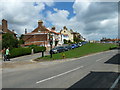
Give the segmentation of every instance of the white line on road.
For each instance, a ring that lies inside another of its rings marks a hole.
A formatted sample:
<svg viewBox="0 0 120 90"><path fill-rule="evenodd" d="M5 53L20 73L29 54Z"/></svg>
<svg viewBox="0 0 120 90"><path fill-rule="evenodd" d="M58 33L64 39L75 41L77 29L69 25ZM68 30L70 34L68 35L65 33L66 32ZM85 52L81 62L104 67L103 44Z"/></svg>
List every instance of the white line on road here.
<svg viewBox="0 0 120 90"><path fill-rule="evenodd" d="M117 84L120 78L120 74L119 77L118 77L110 88L109 90L113 90Z"/></svg>
<svg viewBox="0 0 120 90"><path fill-rule="evenodd" d="M46 79L44 79L40 81L36 82L36 84L49 80L55 78L69 73L77 70L84 67L85 66L81 66L79 67L66 72L56 75Z"/></svg>
<svg viewBox="0 0 120 90"><path fill-rule="evenodd" d="M105 56L104 58L100 58L100 59L96 60L97 63L99 61L105 58L106 58ZM108 56L107 56L108 57Z"/></svg>

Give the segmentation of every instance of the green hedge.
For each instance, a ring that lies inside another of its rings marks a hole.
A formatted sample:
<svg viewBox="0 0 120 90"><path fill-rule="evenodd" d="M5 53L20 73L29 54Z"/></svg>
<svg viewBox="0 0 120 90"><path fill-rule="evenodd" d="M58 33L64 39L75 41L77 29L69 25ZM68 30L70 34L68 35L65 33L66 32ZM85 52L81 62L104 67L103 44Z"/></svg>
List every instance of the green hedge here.
<svg viewBox="0 0 120 90"><path fill-rule="evenodd" d="M25 55L31 54L31 48L12 48L14 49L10 50L10 58L12 58Z"/></svg>
<svg viewBox="0 0 120 90"><path fill-rule="evenodd" d="M46 47L35 46L31 48L21 48L23 47L19 48L14 48L10 50L10 58L12 58L20 56L27 55L31 54L31 49L33 48L34 49L34 53L38 53L39 52L47 50L46 49Z"/></svg>
<svg viewBox="0 0 120 90"><path fill-rule="evenodd" d="M34 48L34 53L41 52L41 51L45 51L46 49L46 47L41 47L37 46L35 47Z"/></svg>

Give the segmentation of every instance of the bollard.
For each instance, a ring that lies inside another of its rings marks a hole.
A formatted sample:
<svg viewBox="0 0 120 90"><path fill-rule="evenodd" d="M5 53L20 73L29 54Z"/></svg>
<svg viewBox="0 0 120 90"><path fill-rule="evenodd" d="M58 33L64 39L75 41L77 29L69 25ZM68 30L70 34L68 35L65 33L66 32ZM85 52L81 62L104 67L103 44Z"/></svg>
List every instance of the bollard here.
<svg viewBox="0 0 120 90"><path fill-rule="evenodd" d="M34 49L31 49L31 54L34 54Z"/></svg>
<svg viewBox="0 0 120 90"><path fill-rule="evenodd" d="M65 59L65 53L62 53L62 58Z"/></svg>
<svg viewBox="0 0 120 90"><path fill-rule="evenodd" d="M44 57L44 51L42 51L42 57Z"/></svg>

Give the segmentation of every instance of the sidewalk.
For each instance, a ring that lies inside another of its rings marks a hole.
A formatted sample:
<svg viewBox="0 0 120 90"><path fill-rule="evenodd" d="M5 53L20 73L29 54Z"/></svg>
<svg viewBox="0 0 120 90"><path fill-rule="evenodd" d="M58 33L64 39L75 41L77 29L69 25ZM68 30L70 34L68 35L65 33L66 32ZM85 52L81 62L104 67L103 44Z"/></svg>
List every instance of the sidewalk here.
<svg viewBox="0 0 120 90"><path fill-rule="evenodd" d="M9 59L12 61L5 61L8 62L19 62L17 61L22 62L24 62L22 61L27 62L32 62L32 60L42 56L42 55L41 51L40 53L38 53L27 55L14 58ZM49 52L45 52L44 55L49 55ZM0 64L2 64L1 62ZM3 61L3 63L4 63L4 62Z"/></svg>

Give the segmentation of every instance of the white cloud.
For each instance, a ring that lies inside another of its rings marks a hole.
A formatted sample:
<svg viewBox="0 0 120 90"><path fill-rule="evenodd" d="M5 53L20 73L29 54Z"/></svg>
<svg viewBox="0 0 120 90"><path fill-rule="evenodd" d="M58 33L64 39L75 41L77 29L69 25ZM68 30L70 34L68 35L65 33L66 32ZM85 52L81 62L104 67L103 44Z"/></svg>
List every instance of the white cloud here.
<svg viewBox="0 0 120 90"><path fill-rule="evenodd" d="M96 2L92 2L88 0L85 1L87 2L79 2L79 0L76 0L73 5L73 9L75 14L75 16L68 19L68 17L70 13L66 10L59 10L56 8L54 8L55 13L51 13L51 12L48 13L48 17L47 19L52 22L53 25L56 25L56 27L59 27L60 30L63 26L67 26L70 29L72 29L80 33L85 37L88 39L99 39L103 37L103 36L109 38L115 38L117 37L118 29L118 21L117 7L117 3L110 3Z"/></svg>
<svg viewBox="0 0 120 90"><path fill-rule="evenodd" d="M28 32L32 31L34 27L35 26L37 25L37 21L41 19L43 20L45 18L42 14L42 12L45 8L45 5L49 5L50 6L54 5L53 2L49 3L49 4L46 2L38 2L36 6L35 7L34 2L19 2L12 0L14 1L6 2L2 2L0 6L0 8L3 8L3 10L0 10L0 13L2 13L2 16L0 16L0 20L4 19L3 18L7 20L8 22L9 29L13 29L19 34L24 33L25 28L29 29L28 30Z"/></svg>
<svg viewBox="0 0 120 90"><path fill-rule="evenodd" d="M51 7L55 4L54 1L55 0L51 0L51 2L37 2L37 4L35 7L33 3L29 2L25 3L26 2L5 2L0 3L0 13L2 13L2 16L0 16L0 20L2 20L4 18L8 20L9 25L10 29L13 29L17 31L17 33L24 33L24 29L26 28L30 31L29 32L33 30L37 25L37 21L41 18L44 22L45 25L47 20L49 22L53 25L56 26L57 31L59 31L64 27L62 26L67 26L68 29L72 29L80 33L85 37L88 39L99 39L106 36L107 37L116 37L116 36L118 32L117 27L118 29L117 20L118 20L117 9L116 3L94 2L89 2L92 0L86 0L86 2L79 2L79 0L76 0L73 5L72 7L75 14L75 16L68 18L70 14L70 12L66 10L60 10L57 8L53 8L54 12L54 13L50 11L47 10L47 17L43 16L43 15L42 11L45 10L45 5Z"/></svg>

